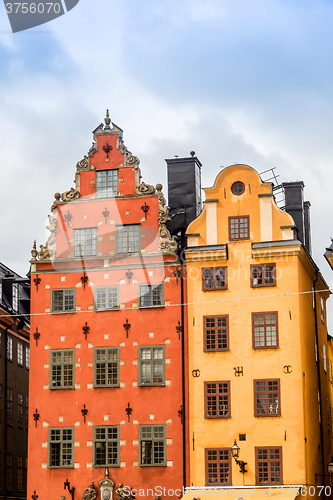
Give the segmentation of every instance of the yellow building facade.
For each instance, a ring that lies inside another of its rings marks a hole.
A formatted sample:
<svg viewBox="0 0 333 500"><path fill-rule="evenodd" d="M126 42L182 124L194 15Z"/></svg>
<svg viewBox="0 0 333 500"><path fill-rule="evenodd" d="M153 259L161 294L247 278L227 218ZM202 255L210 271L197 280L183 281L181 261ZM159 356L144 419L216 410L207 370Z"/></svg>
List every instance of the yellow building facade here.
<svg viewBox="0 0 333 500"><path fill-rule="evenodd" d="M298 238L294 218L275 204L271 183L264 183L254 169L246 165L231 165L219 173L212 188L205 188L206 199L202 213L188 226L186 255L187 269L189 363L189 395L190 489L186 494L192 496L258 497L269 496L294 498L303 486L303 498L313 498L323 493L320 487L331 484L326 469L332 458L331 437L331 407L330 392L332 375L327 353L329 348L325 312L329 289L305 246Z"/></svg>

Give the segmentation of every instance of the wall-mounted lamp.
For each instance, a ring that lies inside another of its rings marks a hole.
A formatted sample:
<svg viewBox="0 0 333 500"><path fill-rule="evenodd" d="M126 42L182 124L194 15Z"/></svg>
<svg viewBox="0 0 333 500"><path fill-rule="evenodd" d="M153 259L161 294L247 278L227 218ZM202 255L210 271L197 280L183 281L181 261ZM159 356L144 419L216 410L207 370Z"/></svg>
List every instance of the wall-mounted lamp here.
<svg viewBox="0 0 333 500"><path fill-rule="evenodd" d="M329 475L333 474L333 461L331 460L327 467L328 467L328 473Z"/></svg>
<svg viewBox="0 0 333 500"><path fill-rule="evenodd" d="M234 444L231 448L232 456L235 460L235 461L240 467L240 472L243 474L248 471L244 468L247 464L247 463L238 459L239 455L240 448L237 445L236 439L234 440Z"/></svg>

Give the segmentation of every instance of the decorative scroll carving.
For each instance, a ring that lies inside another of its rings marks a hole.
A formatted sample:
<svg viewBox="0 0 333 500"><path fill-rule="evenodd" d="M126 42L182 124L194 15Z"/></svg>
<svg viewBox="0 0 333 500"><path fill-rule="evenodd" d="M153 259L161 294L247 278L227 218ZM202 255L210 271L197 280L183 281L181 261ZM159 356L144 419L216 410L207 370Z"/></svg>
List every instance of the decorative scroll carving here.
<svg viewBox="0 0 333 500"><path fill-rule="evenodd" d="M129 154L125 156L125 162L123 162L127 165L134 165L139 163L139 161L138 157L131 154Z"/></svg>
<svg viewBox="0 0 333 500"><path fill-rule="evenodd" d="M156 189L159 200L158 223L158 228L159 242L160 248L163 253L174 253L177 249L177 244L174 236L171 238L168 230L165 224L168 219L167 214L167 208L165 205L165 199L162 190L163 186L161 184L157 184Z"/></svg>
<svg viewBox="0 0 333 500"><path fill-rule="evenodd" d="M83 495L82 500L96 500L97 496L97 493L94 487L94 483L92 482L89 487L86 488Z"/></svg>
<svg viewBox="0 0 333 500"><path fill-rule="evenodd" d="M79 198L80 198L80 193L78 189L71 188L70 190L61 194L61 199L63 202L67 202L75 200Z"/></svg>
<svg viewBox="0 0 333 500"><path fill-rule="evenodd" d="M135 193L138 195L143 195L141 196L153 194L155 193L155 189L154 186L145 184L143 181L142 183L137 185L135 188Z"/></svg>
<svg viewBox="0 0 333 500"><path fill-rule="evenodd" d="M57 208L58 203L60 203L61 194L59 193L55 193L54 195L55 199L51 207L51 212L53 213Z"/></svg>
<svg viewBox="0 0 333 500"><path fill-rule="evenodd" d="M46 246L40 245L40 250L38 254L39 260L48 260L56 258L56 240L57 218L57 210L54 211L51 216L48 216L49 220L49 224L47 228L51 233L45 245Z"/></svg>
<svg viewBox="0 0 333 500"><path fill-rule="evenodd" d="M90 152L92 148L90 148L88 155L89 155L89 159L87 155L85 155L83 159L78 162L77 161L76 167L77 171L88 171L90 168L90 158L92 155L90 157Z"/></svg>
<svg viewBox="0 0 333 500"><path fill-rule="evenodd" d="M98 145L97 141L93 141L92 145L89 150L88 153L88 157L90 158L96 153L98 149Z"/></svg>
<svg viewBox="0 0 333 500"><path fill-rule="evenodd" d="M124 143L123 139L119 136L118 140L118 144L117 148L123 155L127 153L131 154L128 150Z"/></svg>

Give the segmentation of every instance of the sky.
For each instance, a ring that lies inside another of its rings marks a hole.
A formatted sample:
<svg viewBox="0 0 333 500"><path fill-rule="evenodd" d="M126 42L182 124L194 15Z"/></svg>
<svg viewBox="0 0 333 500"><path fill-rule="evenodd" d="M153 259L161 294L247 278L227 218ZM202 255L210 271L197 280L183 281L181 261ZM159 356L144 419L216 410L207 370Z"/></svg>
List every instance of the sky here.
<svg viewBox="0 0 333 500"><path fill-rule="evenodd" d="M37 239L37 245L46 243L48 232L45 228L55 192L65 192L73 186L76 163L86 154L92 143L92 131L102 122L108 107L112 121L123 129L125 145L141 160L142 179L149 184L166 183L166 158L188 155L193 149L202 163L202 186L211 186L221 167L236 163L249 164L259 172L275 167L280 182L303 180L305 187L305 199L311 201L311 216L313 257L332 289L333 273L322 256L333 235L331 217L333 145L332 38L333 2L326 0L143 0L80 0L77 6L63 16L39 27L13 34L3 5L0 1L0 137L1 165L0 228L0 261L23 275L28 272L33 240Z"/></svg>

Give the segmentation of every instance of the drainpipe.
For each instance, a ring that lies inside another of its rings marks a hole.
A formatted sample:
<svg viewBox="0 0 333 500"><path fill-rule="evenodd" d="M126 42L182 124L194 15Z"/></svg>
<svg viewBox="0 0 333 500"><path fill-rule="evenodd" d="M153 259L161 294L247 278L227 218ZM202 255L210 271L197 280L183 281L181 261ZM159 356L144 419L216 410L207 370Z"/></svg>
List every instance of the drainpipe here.
<svg viewBox="0 0 333 500"><path fill-rule="evenodd" d="M182 361L182 411L183 441L183 487L185 490L186 484L186 427L185 423L186 411L185 412L186 406L185 388L186 390L185 381L185 336L184 325L185 321L184 306L184 261L185 239L185 231L182 231L178 248L181 270L180 282L181 286L181 329L182 335L181 339Z"/></svg>
<svg viewBox="0 0 333 500"><path fill-rule="evenodd" d="M321 443L322 465L322 475L325 479L325 464L324 443L323 420L323 406L321 386L320 367L320 353L319 349L318 328L317 311L316 288L316 283L319 279L318 274L318 270L316 270L316 278L313 282L313 301L314 307L315 329L315 335L317 347L317 366L318 386L320 402L320 411L321 415L320 424L320 439ZM322 496L325 498L325 495Z"/></svg>
<svg viewBox="0 0 333 500"><path fill-rule="evenodd" d="M4 425L4 459L3 457L4 465L4 482L3 480L4 488L4 500L7 500L7 385L8 373L7 375L8 369L7 349L8 335L8 329L15 325L17 319L14 319L13 323L9 325L5 328L4 357L5 366L4 395L4 399L6 402L5 406Z"/></svg>

